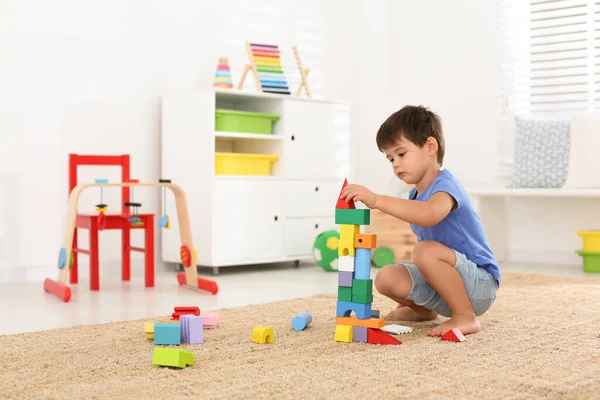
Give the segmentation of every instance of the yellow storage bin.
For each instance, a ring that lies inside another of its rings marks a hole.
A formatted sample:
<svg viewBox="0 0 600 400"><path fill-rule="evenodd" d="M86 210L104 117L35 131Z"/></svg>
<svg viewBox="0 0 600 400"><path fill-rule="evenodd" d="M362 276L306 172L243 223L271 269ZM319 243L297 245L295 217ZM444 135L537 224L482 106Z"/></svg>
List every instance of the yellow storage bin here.
<svg viewBox="0 0 600 400"><path fill-rule="evenodd" d="M215 155L215 171L216 175L251 175L266 176L271 175L271 170L272 164L278 160L279 156L275 155L261 154L229 153L217 152Z"/></svg>
<svg viewBox="0 0 600 400"><path fill-rule="evenodd" d="M583 252L600 252L600 231L596 230L591 231L579 231L575 233L583 238Z"/></svg>

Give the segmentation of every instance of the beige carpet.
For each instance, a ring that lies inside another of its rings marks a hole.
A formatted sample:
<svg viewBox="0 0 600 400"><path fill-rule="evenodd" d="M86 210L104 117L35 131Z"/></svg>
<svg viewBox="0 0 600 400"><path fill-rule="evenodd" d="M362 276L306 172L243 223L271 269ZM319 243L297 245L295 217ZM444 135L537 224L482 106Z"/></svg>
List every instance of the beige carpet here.
<svg viewBox="0 0 600 400"><path fill-rule="evenodd" d="M434 323L416 323L412 334L402 336L403 344L398 346L335 343L333 339L335 296L326 295L275 303L223 310L221 328L205 331L205 344L181 346L196 353L196 365L182 370L162 368L151 365L153 343L145 339L142 320L72 328L0 337L0 398L127 398L131 399L200 397L205 398L341 398L345 399L396 398L600 398L600 281L529 275L505 274L503 286L491 311L482 318L483 331L460 344L427 337L424 332ZM275 344L261 345L250 343L251 328L259 323L275 329ZM306 331L294 332L290 326L291 317L305 309L313 313L313 322ZM389 311L393 303L377 296L374 307Z"/></svg>

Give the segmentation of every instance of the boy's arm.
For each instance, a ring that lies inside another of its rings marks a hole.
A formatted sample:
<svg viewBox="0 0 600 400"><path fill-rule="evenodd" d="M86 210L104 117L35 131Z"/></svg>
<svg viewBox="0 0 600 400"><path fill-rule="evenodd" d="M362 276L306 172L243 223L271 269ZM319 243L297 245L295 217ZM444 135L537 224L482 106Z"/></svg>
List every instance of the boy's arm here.
<svg viewBox="0 0 600 400"><path fill-rule="evenodd" d="M373 208L375 208L387 214L395 217L414 225L429 227L435 225L445 218L450 212L454 206L454 200L447 192L437 192L426 202L396 198L383 195L376 195L376 200Z"/></svg>

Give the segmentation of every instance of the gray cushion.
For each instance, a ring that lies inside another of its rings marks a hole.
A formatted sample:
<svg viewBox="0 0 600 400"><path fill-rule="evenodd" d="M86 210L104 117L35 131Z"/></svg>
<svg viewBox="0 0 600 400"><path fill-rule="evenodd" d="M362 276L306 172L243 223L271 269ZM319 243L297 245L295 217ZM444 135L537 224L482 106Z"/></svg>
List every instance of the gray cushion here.
<svg viewBox="0 0 600 400"><path fill-rule="evenodd" d="M568 173L570 142L570 119L527 119L515 116L515 147L514 170L510 187L517 188L560 188L565 184Z"/></svg>

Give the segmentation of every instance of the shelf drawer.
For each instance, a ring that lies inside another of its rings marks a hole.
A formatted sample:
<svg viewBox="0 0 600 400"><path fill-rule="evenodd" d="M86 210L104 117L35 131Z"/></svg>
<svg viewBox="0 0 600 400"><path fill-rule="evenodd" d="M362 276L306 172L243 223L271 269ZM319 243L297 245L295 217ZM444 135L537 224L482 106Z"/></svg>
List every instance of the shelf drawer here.
<svg viewBox="0 0 600 400"><path fill-rule="evenodd" d="M286 186L285 200L286 208L286 217L330 217L333 221L337 199L341 189L341 183L334 181L289 181Z"/></svg>
<svg viewBox="0 0 600 400"><path fill-rule="evenodd" d="M334 222L333 218L298 218L296 219L286 219L284 227L284 252L287 257L308 256L312 254L312 247L315 240L320 233L331 229L336 230L337 228Z"/></svg>

